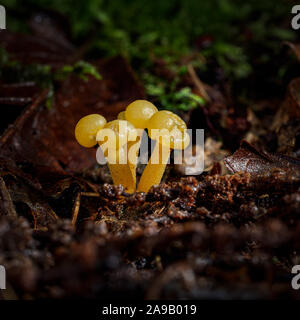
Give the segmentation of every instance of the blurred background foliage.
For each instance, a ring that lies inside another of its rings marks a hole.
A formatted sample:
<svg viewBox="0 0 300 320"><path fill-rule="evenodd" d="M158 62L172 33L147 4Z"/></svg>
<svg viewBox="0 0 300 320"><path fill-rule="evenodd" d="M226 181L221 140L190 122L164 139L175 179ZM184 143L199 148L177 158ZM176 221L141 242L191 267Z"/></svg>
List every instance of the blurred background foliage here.
<svg viewBox="0 0 300 320"><path fill-rule="evenodd" d="M267 92L269 83L272 91L283 82L288 73L293 72L293 64L285 63L286 55L282 56L282 42L287 41L297 41L298 33L290 28L291 12L294 1L284 0L275 1L265 0L212 0L208 1L200 0L109 0L88 0L82 1L60 0L5 0L1 2L7 9L7 25L10 30L22 31L26 30L26 18L35 10L40 8L59 12L69 19L73 42L79 46L88 42L88 49L85 56L86 60L121 54L127 58L144 84L148 94L161 105L172 109L172 104L183 110L204 102L195 97L188 89L179 85L181 77L187 72L187 64L192 64L205 82L212 84L224 77L245 101L251 98L249 92L261 87L260 81L252 80L255 73L255 79L259 79L263 76ZM173 73L172 81L152 72L157 61L163 61L163 66Z"/></svg>

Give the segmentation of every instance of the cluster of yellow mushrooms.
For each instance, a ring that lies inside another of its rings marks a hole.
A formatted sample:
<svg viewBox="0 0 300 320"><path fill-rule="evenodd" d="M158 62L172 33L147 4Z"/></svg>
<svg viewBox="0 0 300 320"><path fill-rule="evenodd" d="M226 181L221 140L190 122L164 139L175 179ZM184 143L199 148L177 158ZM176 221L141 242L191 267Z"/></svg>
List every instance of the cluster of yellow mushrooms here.
<svg viewBox="0 0 300 320"><path fill-rule="evenodd" d="M75 136L79 144L87 148L93 147L98 143L106 158L113 181L115 185L123 185L129 194L137 191L144 192L148 192L151 186L159 184L161 180L170 155L170 149L184 149L189 145L190 141L185 122L177 115L169 111L164 110L160 111L151 103L145 100L136 100L127 106L126 110L119 113L118 119L109 122L101 115L97 114L93 114L83 117L77 124L75 130ZM142 134L145 129L147 129L149 137L157 142L147 165L136 189L136 169Z"/></svg>

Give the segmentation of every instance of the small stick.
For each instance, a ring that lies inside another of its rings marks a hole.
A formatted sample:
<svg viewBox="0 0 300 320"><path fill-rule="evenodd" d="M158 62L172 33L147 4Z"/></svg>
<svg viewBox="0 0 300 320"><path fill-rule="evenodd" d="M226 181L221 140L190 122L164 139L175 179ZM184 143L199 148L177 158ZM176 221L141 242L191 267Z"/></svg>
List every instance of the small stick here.
<svg viewBox="0 0 300 320"><path fill-rule="evenodd" d="M9 139L16 131L20 131L26 121L31 115L35 113L37 109L40 105L46 98L47 96L48 90L44 89L41 93L28 108L25 108L21 114L16 120L13 126L9 126L0 137L0 147L2 148Z"/></svg>
<svg viewBox="0 0 300 320"><path fill-rule="evenodd" d="M72 225L75 227L77 220L80 207L81 199L81 193L79 192L76 197L75 200L74 206L73 208L72 221Z"/></svg>
<svg viewBox="0 0 300 320"><path fill-rule="evenodd" d="M79 192L76 197L75 200L73 209L72 220L72 225L75 226L77 221L80 208L81 200L81 196L92 197L100 197L100 195L99 193L89 192Z"/></svg>
<svg viewBox="0 0 300 320"><path fill-rule="evenodd" d="M81 196L94 197L100 197L100 194L99 193L87 192L81 192L80 194Z"/></svg>
<svg viewBox="0 0 300 320"><path fill-rule="evenodd" d="M190 63L187 68L188 68L188 71L195 85L204 99L208 102L211 102L211 100L204 87L204 85L197 75L195 71L193 66Z"/></svg>
<svg viewBox="0 0 300 320"><path fill-rule="evenodd" d="M0 216L2 212L3 213L6 215L17 216L14 205L9 192L7 189L6 185L2 177L0 177Z"/></svg>
<svg viewBox="0 0 300 320"><path fill-rule="evenodd" d="M157 255L156 254L155 259L158 271L161 272L163 271L163 268L161 260L161 256Z"/></svg>

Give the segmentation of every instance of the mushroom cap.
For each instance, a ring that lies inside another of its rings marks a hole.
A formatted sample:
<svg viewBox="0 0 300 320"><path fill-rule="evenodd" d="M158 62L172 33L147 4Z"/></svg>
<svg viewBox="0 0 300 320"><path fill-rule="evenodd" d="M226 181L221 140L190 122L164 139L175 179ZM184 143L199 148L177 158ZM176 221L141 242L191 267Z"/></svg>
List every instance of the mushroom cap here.
<svg viewBox="0 0 300 320"><path fill-rule="evenodd" d="M161 145L168 146L173 149L184 149L190 144L190 139L185 122L176 114L170 111L162 110L154 114L148 122L147 129L148 127L148 133L151 139L158 140Z"/></svg>
<svg viewBox="0 0 300 320"><path fill-rule="evenodd" d="M123 111L119 113L117 117L117 119L122 120L126 120L125 115L125 111Z"/></svg>
<svg viewBox="0 0 300 320"><path fill-rule="evenodd" d="M146 100L137 100L128 105L125 111L125 116L126 120L130 121L136 128L143 129L147 127L147 123L148 121L158 110L152 103Z"/></svg>
<svg viewBox="0 0 300 320"><path fill-rule="evenodd" d="M117 150L123 147L129 141L135 141L137 138L137 132L133 125L129 121L117 119L106 123L104 127L98 131L96 138L100 145L105 141L105 137L108 138L106 142L108 144L108 148Z"/></svg>
<svg viewBox="0 0 300 320"><path fill-rule="evenodd" d="M97 114L90 114L80 119L75 128L75 136L78 143L84 147L89 148L94 146L97 144L96 137L98 131L104 127L106 123L106 119L101 115Z"/></svg>

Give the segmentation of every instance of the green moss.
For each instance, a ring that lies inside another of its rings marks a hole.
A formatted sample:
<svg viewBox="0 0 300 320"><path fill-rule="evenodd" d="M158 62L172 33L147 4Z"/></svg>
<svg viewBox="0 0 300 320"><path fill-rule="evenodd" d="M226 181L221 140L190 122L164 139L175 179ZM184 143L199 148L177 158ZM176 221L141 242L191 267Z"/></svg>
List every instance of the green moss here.
<svg viewBox="0 0 300 320"><path fill-rule="evenodd" d="M62 81L72 74L73 74L86 81L88 80L88 75L92 76L99 80L101 79L101 76L95 67L86 61L79 61L72 65L65 65L57 70L52 71L50 66L46 65L35 64L23 65L19 62L12 59L6 51L0 46L0 79L8 83L19 82L33 81L42 88L48 89L48 94L46 104L48 108L52 107L55 88L55 83L58 81Z"/></svg>
<svg viewBox="0 0 300 320"><path fill-rule="evenodd" d="M70 19L74 43L83 44L87 39L91 40L86 58L105 57L121 54L129 59L140 77L144 82L149 96L155 96L161 105L178 100L178 95L182 97L181 88L173 84L166 84L164 79L160 77L152 77L148 75L153 70L153 57L163 59L171 69L181 67L179 62L181 58L200 51L207 60L213 59L225 73L226 77L231 81L239 81L252 75L254 71L254 64L258 61L268 64L271 56L275 58L279 53L281 49L280 43L284 40L292 40L296 39L296 34L287 24L293 2L261 0L212 0L208 1L190 0L185 1L175 0L137 0L87 0L83 1L59 0L26 0L27 6L20 0L8 0L2 1L8 10L8 28L23 31L26 19L36 7L59 11ZM201 46L201 37L207 35L212 39L212 43L209 47ZM262 58L253 47L264 53ZM196 57L191 63L198 64ZM279 72L274 71L273 76ZM85 68L82 64L79 68ZM95 35L90 39L91 34ZM176 95L170 98L172 94Z"/></svg>

